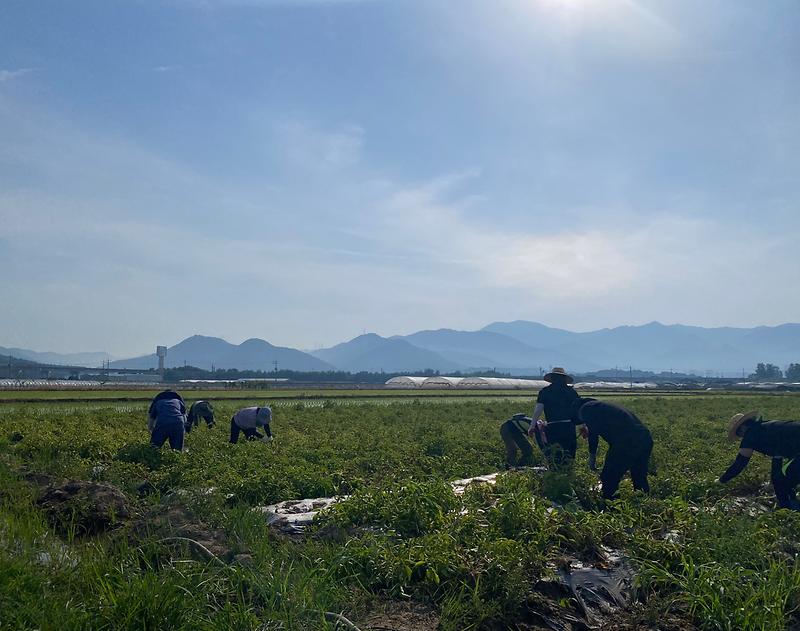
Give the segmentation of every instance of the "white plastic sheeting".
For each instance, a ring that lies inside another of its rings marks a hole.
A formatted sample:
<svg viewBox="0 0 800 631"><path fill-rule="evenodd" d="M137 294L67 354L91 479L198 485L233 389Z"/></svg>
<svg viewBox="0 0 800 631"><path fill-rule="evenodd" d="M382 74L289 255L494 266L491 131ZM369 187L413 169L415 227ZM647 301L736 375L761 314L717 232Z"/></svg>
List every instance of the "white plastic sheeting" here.
<svg viewBox="0 0 800 631"><path fill-rule="evenodd" d="M66 380L38 379L0 379L0 389L69 389L73 388L78 389L83 389L93 387L100 386L102 382L96 381Z"/></svg>

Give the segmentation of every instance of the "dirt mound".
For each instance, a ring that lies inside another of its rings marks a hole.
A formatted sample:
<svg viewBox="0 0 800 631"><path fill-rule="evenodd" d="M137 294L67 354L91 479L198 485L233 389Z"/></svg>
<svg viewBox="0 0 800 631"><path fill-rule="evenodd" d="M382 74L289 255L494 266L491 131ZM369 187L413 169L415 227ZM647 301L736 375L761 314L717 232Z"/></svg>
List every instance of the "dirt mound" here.
<svg viewBox="0 0 800 631"><path fill-rule="evenodd" d="M73 533L78 536L93 535L105 532L118 526L130 519L132 511L124 494L118 489L110 485L80 480L68 480L64 482L51 483L44 487L37 501L37 505L43 509L53 527L62 534Z"/></svg>

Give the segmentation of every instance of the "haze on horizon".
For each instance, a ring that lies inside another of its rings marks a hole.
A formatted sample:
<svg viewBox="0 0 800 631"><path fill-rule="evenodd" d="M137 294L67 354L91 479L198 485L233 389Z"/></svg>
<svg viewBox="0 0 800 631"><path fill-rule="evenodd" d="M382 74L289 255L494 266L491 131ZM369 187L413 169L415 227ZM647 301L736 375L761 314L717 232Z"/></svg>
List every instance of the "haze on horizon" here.
<svg viewBox="0 0 800 631"><path fill-rule="evenodd" d="M0 7L0 267L0 345L63 352L102 350L127 358L200 332L238 343L253 336L296 349L334 345L368 330L385 336L435 328L477 329L493 321L528 320L579 331L654 321L705 326L771 325L800 320L800 211L800 5L793 1L495 0L415 0L175 0L140 2L6 0Z"/></svg>

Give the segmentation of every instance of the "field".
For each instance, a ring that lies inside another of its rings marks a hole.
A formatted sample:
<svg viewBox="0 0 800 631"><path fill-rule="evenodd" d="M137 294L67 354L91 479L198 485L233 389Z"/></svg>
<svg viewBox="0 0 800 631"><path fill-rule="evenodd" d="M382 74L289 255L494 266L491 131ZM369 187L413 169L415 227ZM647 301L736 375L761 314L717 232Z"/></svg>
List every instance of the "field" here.
<svg viewBox="0 0 800 631"><path fill-rule="evenodd" d="M579 629L593 626L628 629L784 629L800 623L800 514L773 510L767 458L756 455L747 470L727 486L715 482L735 456L736 446L724 441L726 421L736 411L759 409L770 418L800 418L797 395L617 396L651 427L655 442L649 498L634 493L626 480L620 501L602 510L595 475L587 470L584 442L573 473L509 472L494 485L472 486L462 495L454 494L449 481L501 470L504 461L498 426L514 412L531 410L530 399L497 395L424 399L399 395L368 400L272 398L275 442L227 444L228 420L235 409L264 401L216 399L218 426L193 430L184 453L149 448L145 426L146 401L93 401L93 393L67 393L78 401L0 402L0 629L241 629L348 629L374 629ZM613 612L613 624L599 612L585 610L557 579L566 563L603 568L621 557L633 580L633 596L625 608ZM257 507L284 500L350 494L351 498L320 514L311 533L295 538L269 530ZM69 488L63 480L85 481Z"/></svg>

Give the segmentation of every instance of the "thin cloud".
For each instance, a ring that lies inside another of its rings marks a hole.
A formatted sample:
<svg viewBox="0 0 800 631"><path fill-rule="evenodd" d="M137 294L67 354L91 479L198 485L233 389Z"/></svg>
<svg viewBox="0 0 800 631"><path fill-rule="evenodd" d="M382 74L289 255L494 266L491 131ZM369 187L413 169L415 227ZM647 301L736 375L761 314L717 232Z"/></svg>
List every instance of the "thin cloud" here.
<svg viewBox="0 0 800 631"><path fill-rule="evenodd" d="M25 75L35 71L35 68L20 68L15 70L0 70L0 83L7 82Z"/></svg>

